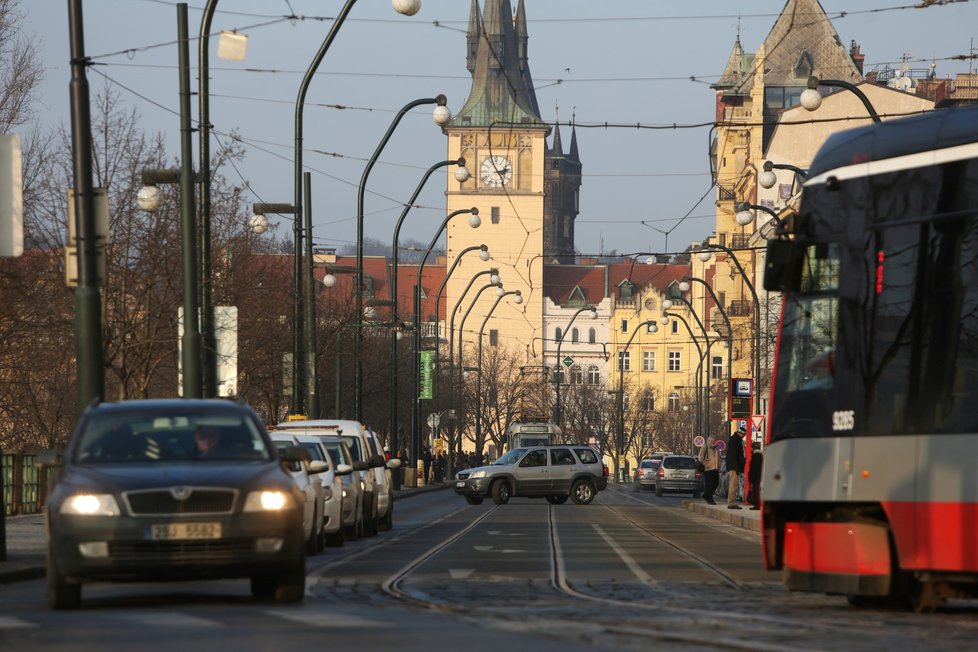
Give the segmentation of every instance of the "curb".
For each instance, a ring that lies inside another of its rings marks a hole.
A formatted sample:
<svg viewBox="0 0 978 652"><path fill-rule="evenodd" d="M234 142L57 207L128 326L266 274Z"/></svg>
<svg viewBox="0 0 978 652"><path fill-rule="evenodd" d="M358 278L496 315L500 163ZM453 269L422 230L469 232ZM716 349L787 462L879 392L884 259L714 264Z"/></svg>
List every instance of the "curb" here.
<svg viewBox="0 0 978 652"><path fill-rule="evenodd" d="M428 485L418 488L402 489L394 492L394 501L410 498L418 495L435 491L447 489L451 485L447 484L433 485Z"/></svg>
<svg viewBox="0 0 978 652"><path fill-rule="evenodd" d="M755 516L744 514L736 510L727 510L725 507L719 508L700 502L692 501L682 501L683 508L693 512L732 524L742 528L758 532L761 532L761 522L759 516Z"/></svg>

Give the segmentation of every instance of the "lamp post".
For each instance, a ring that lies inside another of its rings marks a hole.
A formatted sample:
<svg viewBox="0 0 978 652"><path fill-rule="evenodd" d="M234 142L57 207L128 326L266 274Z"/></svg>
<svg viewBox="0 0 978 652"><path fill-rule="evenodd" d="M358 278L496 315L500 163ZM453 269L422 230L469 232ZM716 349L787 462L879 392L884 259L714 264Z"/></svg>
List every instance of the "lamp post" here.
<svg viewBox="0 0 978 652"><path fill-rule="evenodd" d="M214 306L212 296L210 187L210 130L209 107L209 33L218 0L209 0L204 9L200 25L198 47L198 116L199 120L198 145L198 180L199 188L198 225L200 237L200 284L201 322L203 349L203 395L210 399L217 395L217 363Z"/></svg>
<svg viewBox="0 0 978 652"><path fill-rule="evenodd" d="M414 341L413 364L414 391L412 397L412 431L416 430L420 432L421 416L421 399L420 395L421 375L420 353L422 344L421 323L421 289L424 266L434 247L452 218L464 214L470 214L469 225L473 228L478 228L481 224L478 208L473 208L457 210L447 215L440 225L423 255L418 267L417 282L414 291ZM448 477L453 477L451 466L449 461L449 472ZM435 351L437 352L438 345L436 334ZM435 325L437 331L437 317Z"/></svg>
<svg viewBox="0 0 978 652"><path fill-rule="evenodd" d="M182 395L186 398L202 398L201 353L201 339L198 298L195 219L193 207L193 179L184 179L185 171L181 169L148 169L141 172L142 187L136 197L140 208L148 212L156 212L162 201L162 194L157 185L179 183L181 187L180 215L181 219L182 300L183 322L181 361ZM189 203L183 192L189 188L191 197ZM189 159L184 158L185 165Z"/></svg>
<svg viewBox="0 0 978 652"><path fill-rule="evenodd" d="M712 250L724 251L730 258L743 279L754 301L754 332L753 336L754 360L754 376L755 410L759 410L761 402L760 378L761 374L760 355L760 303L753 284L734 252L726 246L712 243L702 245L706 248L696 254L702 262L707 263L712 256Z"/></svg>
<svg viewBox="0 0 978 652"><path fill-rule="evenodd" d="M866 95L856 86L846 81L829 79L820 79L811 75L808 80L806 90L802 91L799 99L802 106L809 111L815 111L820 107L822 100L821 94L818 90L819 86L841 88L848 90L857 96L867 110L874 123L881 123L880 117Z"/></svg>
<svg viewBox="0 0 978 652"><path fill-rule="evenodd" d="M679 295L675 295L663 301L662 308L665 310L671 309L676 302L682 303L688 307L692 316L702 332L706 343L706 356L708 360L710 356L711 342L708 332L703 323L688 300ZM708 374L704 385L705 401L704 418L705 436L709 436L710 430L709 401L709 388L710 386Z"/></svg>
<svg viewBox="0 0 978 652"><path fill-rule="evenodd" d="M363 346L363 321L361 312L363 301L364 215L364 202L367 180L372 169L402 118L412 109L420 105L436 104L433 114L434 123L442 126L451 120L451 113L446 107L447 99L443 94L432 98L421 98L408 103L398 112L381 141L367 163L358 186L357 215L356 267L358 271L355 283L355 304L357 308L357 320L355 324L355 337L354 350L356 361L355 384L355 418L359 421L363 421L363 368L361 351Z"/></svg>
<svg viewBox="0 0 978 652"><path fill-rule="evenodd" d="M460 158L455 160L446 160L437 163L428 168L416 187L412 195L404 207L396 223L392 240L392 265L390 277L391 299L394 303L392 307L392 322L398 322L397 307L398 296L397 292L398 280L398 246L399 234L404 221L426 182L436 170L452 165L457 165L456 178L463 182L468 179L469 173L465 165L465 160ZM397 351L395 333L391 335L391 368L390 389L392 400L396 403L398 392L398 368ZM397 436L397 409L392 412L392 428L393 436ZM412 423L412 443L419 439L419 424ZM411 459L417 460L417 450L413 445ZM419 351L415 351L413 356L417 357ZM412 422L414 415L412 409Z"/></svg>
<svg viewBox="0 0 978 652"><path fill-rule="evenodd" d="M803 180L807 178L807 171L799 167L788 164L778 164L768 160L764 162L762 167L763 171L758 178L758 182L763 188L768 189L773 188L777 181L777 176L774 170L786 170L790 171Z"/></svg>
<svg viewBox="0 0 978 652"><path fill-rule="evenodd" d="M649 333L656 333L658 329L655 319L642 322L635 328L625 345L619 353L619 385L618 389L619 409L619 413L618 434L616 448L616 465L620 458L624 453L624 424L625 420L624 413L624 356L634 339L644 326L646 327Z"/></svg>
<svg viewBox="0 0 978 652"><path fill-rule="evenodd" d="M478 337L478 351L477 364L480 371L477 377L476 394L476 442L480 444L482 440L481 415L481 385L482 375L481 370L483 367L482 363L483 341L484 329L496 308L504 297L514 295L513 302L518 305L523 302L520 289L513 291L505 291L499 294L493 305L487 313L480 327Z"/></svg>
<svg viewBox="0 0 978 652"><path fill-rule="evenodd" d="M342 418L341 414L342 408L342 355L337 352L335 356L335 365L334 374L335 378L334 387L334 398L333 417L337 419ZM357 274L357 268L353 266L330 264L325 265L325 272L322 282L325 288L332 288L337 284L337 274ZM343 325L338 325L334 334L332 344L336 346L339 339L339 335L343 332Z"/></svg>
<svg viewBox="0 0 978 652"><path fill-rule="evenodd" d="M722 304L717 297L712 287L703 279L686 276L679 285L680 291L685 292L690 289L690 282L702 284L710 295L724 320L727 327L727 391L729 393L732 387L732 344L733 340L732 325L728 316ZM712 359L708 363L708 369L711 369L712 363Z"/></svg>
<svg viewBox="0 0 978 652"><path fill-rule="evenodd" d="M455 319L464 298L477 279L482 276L490 275L490 285L498 285L501 283L498 269L494 268L488 270L480 271L473 275L466 287L459 296L451 312L449 323L449 364L450 370L455 370L456 364L461 365L461 359L456 360L454 356L455 346Z"/></svg>
<svg viewBox="0 0 978 652"><path fill-rule="evenodd" d="M693 332L689 323L682 315L664 310L662 321L663 325L667 324L669 318L673 318L682 322L686 328L694 345L697 349L699 361L696 371L694 384L695 400L697 404L697 409L694 424L699 427L702 418L702 404L700 394L701 390L702 370L702 365L704 357L704 352ZM696 431L694 426L694 432Z"/></svg>
<svg viewBox="0 0 978 652"><path fill-rule="evenodd" d="M568 323L559 340L558 338L556 355L557 361L557 372L555 375L555 395L554 422L559 428L561 424L560 385L561 372L560 365L562 364L560 356L562 344L568 332L576 319L582 312L589 311L592 313L592 319L597 319L597 308L593 306L584 306L576 311Z"/></svg>
<svg viewBox="0 0 978 652"><path fill-rule="evenodd" d="M739 225L744 226L751 224L754 220L754 215L750 212L753 210L760 210L768 214L772 219L776 226L775 233L779 236L786 236L787 232L785 225L783 221L775 210L765 206L746 202L742 202L735 205L735 220Z"/></svg>
<svg viewBox="0 0 978 652"><path fill-rule="evenodd" d="M78 240L78 285L74 293L74 304L77 365L77 396L76 403L79 414L96 399L104 396L103 346L101 323L102 310L98 278L92 163L92 148L89 87L85 67L90 63L85 54L82 0L69 0L68 6L71 60L70 100L71 108L71 128L76 229Z"/></svg>

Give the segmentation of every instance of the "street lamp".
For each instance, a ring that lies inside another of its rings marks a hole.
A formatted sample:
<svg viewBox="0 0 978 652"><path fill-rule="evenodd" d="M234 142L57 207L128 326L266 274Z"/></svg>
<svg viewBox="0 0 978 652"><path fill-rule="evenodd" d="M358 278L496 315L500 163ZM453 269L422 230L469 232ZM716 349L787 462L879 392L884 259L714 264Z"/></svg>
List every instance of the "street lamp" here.
<svg viewBox="0 0 978 652"><path fill-rule="evenodd" d="M785 170L792 171L798 177L804 181L807 177L807 171L799 167L788 164L777 164L768 160L763 163L763 171L758 177L758 182L761 187L768 189L773 188L777 183L778 178L774 170Z"/></svg>
<svg viewBox="0 0 978 652"><path fill-rule="evenodd" d="M704 358L704 352L692 330L688 321L680 313L672 313L665 310L663 312L662 323L665 325L671 317L682 322L686 328L694 345L697 348L699 361L694 378L695 378L694 384L695 400L697 404L697 408L694 420L695 425L701 426L702 422L703 404L701 398L702 376L702 366Z"/></svg>
<svg viewBox="0 0 978 652"><path fill-rule="evenodd" d="M754 214L750 211L755 210L760 210L768 214L772 219L776 226L775 233L780 236L786 236L787 230L783 221L775 210L765 206L746 202L742 202L735 205L735 220L739 225L744 226L751 224L754 220Z"/></svg>
<svg viewBox="0 0 978 652"><path fill-rule="evenodd" d="M136 197L140 207L149 212L157 210L161 203L162 194L157 185L165 183L181 183L180 213L181 217L181 251L183 284L183 325L181 361L182 383L182 395L186 398L202 398L201 353L201 339L198 291L196 237L192 178L185 180L186 172L182 169L168 169L158 170L143 170L141 177L143 186ZM189 202L184 194L189 190ZM184 158L184 168L189 159Z"/></svg>
<svg viewBox="0 0 978 652"><path fill-rule="evenodd" d="M653 319L642 322L635 328L618 356L619 378L618 396L619 404L619 414L618 433L615 459L617 465L619 459L624 453L624 424L625 420L624 413L624 357L637 334L646 326L648 333L656 333L658 329L657 321ZM616 467L616 475L618 470Z"/></svg>
<svg viewBox="0 0 978 652"><path fill-rule="evenodd" d="M504 297L512 295L514 296L513 302L518 305L523 303L522 295L520 290L505 291L497 296L497 298L493 305L487 313L480 327L478 337L478 351L477 364L480 371L477 377L476 392L476 442L478 446L481 442L482 438L481 402L482 358L484 329L493 313L496 308Z"/></svg>
<svg viewBox="0 0 978 652"><path fill-rule="evenodd" d="M392 265L390 277L390 290L392 305L392 321L398 321L397 309L398 263L399 250L398 246L399 234L405 219L424 186L426 182L436 170L452 165L458 166L459 170L464 172L463 176L466 180L469 174L463 158L441 161L428 168L416 187L412 195L404 207L395 225L392 241ZM391 345L391 367L390 390L392 397L392 405L396 405L398 392L398 363L396 345L396 340L392 334ZM397 434L397 411L395 407L391 416L391 425L393 436ZM419 436L417 424L412 424L412 441L416 440ZM411 459L417 459L417 450L412 450Z"/></svg>
<svg viewBox="0 0 978 652"><path fill-rule="evenodd" d="M559 427L561 423L560 396L560 381L561 375L560 371L561 359L561 349L563 341L578 315L590 310L592 319L597 319L598 314L596 306L584 306L576 311L568 323L565 330L561 332L561 337L558 339L556 355L557 361L557 372L555 375L555 396L554 423Z"/></svg>
<svg viewBox="0 0 978 652"><path fill-rule="evenodd" d="M464 298L477 279L482 276L489 275L491 286L499 285L501 282L498 269L494 268L481 271L474 274L458 298L451 312L449 323L449 366L453 374L456 363L454 356L455 348L455 319ZM456 362L461 365L461 359Z"/></svg>
<svg viewBox="0 0 978 652"><path fill-rule="evenodd" d="M706 358L710 359L711 342L709 335L702 321L696 313L692 304L685 298L678 294L674 294L671 298L663 301L662 306L663 310L668 310L674 306L676 302L682 303L688 307L692 316L703 334L706 344ZM708 374L704 385L705 399L704 421L705 429L704 435L708 437L710 430L709 403L709 388L710 386Z"/></svg>
<svg viewBox="0 0 978 652"><path fill-rule="evenodd" d="M874 123L880 123L881 120L875 109L867 97L857 86L843 80L821 79L810 75L807 84L807 88L801 94L799 99L802 106L809 111L815 111L821 106L822 96L818 90L819 86L841 88L851 91L864 105Z"/></svg>
<svg viewBox="0 0 978 652"><path fill-rule="evenodd" d="M417 282L414 291L414 325L415 331L414 338L413 369L414 389L412 399L412 432L416 431L420 433L421 421L421 400L420 396L421 374L420 352L422 343L421 330L421 288L424 265L448 224L453 217L464 214L469 214L469 226L477 229L481 224L478 207L473 208L457 210L447 215L440 225L423 255L418 267ZM435 349L437 352L437 318L435 325L436 331ZM449 477L453 477L449 466ZM466 168L461 168L467 172Z"/></svg>
<svg viewBox="0 0 978 652"><path fill-rule="evenodd" d="M731 392L732 384L732 346L733 338L732 325L728 316L722 304L719 300L711 286L704 279L686 276L679 285L679 291L684 292L689 291L691 282L702 284L710 295L726 324L727 328L727 393ZM708 360L708 374L711 370L712 360Z"/></svg>
<svg viewBox="0 0 978 652"><path fill-rule="evenodd" d="M761 400L760 375L760 302L754 286L734 252L726 246L713 243L707 243L701 246L706 247L696 254L700 260L705 263L709 261L712 256L712 250L717 250L725 252L733 262L750 293L754 302L754 331L753 336L754 360L755 410L760 409Z"/></svg>
<svg viewBox="0 0 978 652"><path fill-rule="evenodd" d="M451 120L451 113L447 108L447 97L441 94L433 98L421 98L408 103L399 111L367 163L358 186L357 215L356 265L358 272L355 284L355 304L358 308L355 335L354 349L356 361L355 386L355 418L359 421L363 421L363 367L361 354L363 346L363 323L359 310L363 302L364 217L364 203L367 180L371 171L399 123L406 113L417 106L435 104L433 119L436 124L443 126ZM419 4L419 0L412 2L405 0L405 4ZM412 9L408 6L407 11Z"/></svg>

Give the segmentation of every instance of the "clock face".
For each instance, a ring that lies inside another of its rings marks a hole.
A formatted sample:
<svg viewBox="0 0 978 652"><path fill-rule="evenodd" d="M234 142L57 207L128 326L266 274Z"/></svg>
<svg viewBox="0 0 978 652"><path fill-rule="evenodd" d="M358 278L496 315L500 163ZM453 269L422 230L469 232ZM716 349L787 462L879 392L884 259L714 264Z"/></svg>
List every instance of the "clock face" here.
<svg viewBox="0 0 978 652"><path fill-rule="evenodd" d="M480 178L483 185L489 187L498 188L508 184L512 178L512 167L509 159L503 156L495 155L484 159L480 168Z"/></svg>

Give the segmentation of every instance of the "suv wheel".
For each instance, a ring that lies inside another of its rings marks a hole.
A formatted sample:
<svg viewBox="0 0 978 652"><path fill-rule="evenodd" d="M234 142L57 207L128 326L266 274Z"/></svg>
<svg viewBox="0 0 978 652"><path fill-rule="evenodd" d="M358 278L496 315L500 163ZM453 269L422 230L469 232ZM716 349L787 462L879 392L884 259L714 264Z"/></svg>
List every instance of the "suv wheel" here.
<svg viewBox="0 0 978 652"><path fill-rule="evenodd" d="M547 495L546 499L548 503L555 505L563 504L567 502L569 496L555 495Z"/></svg>
<svg viewBox="0 0 978 652"><path fill-rule="evenodd" d="M507 480L498 480L492 486L492 497L495 504L502 505L507 503L511 496L511 489Z"/></svg>
<svg viewBox="0 0 978 652"><path fill-rule="evenodd" d="M586 505L593 501L595 494L595 490L593 484L586 480L581 479L575 482L571 491L571 497L574 503L580 505Z"/></svg>

